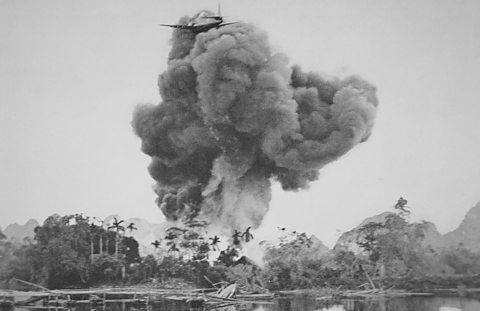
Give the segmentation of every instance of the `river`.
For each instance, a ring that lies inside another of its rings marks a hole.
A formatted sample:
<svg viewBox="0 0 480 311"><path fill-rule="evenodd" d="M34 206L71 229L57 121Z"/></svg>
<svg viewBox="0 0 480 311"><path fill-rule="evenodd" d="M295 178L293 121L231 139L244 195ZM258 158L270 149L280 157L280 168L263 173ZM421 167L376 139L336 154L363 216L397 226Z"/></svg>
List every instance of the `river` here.
<svg viewBox="0 0 480 311"><path fill-rule="evenodd" d="M331 301L316 300L314 296L308 296L302 295L300 296L274 299L270 304L250 304L234 307L228 307L217 309L209 309L209 311L480 311L480 299L464 297L444 297L440 296L395 298L384 299L380 298L376 299L347 299ZM143 311L161 311L165 310L178 311L198 311L207 309L193 309L183 306L150 305L145 307L134 307L127 303L108 303L105 308L93 308L88 304L82 304L70 309L60 309L50 308L41 310L58 311ZM8 311L31 311L32 309L17 308Z"/></svg>

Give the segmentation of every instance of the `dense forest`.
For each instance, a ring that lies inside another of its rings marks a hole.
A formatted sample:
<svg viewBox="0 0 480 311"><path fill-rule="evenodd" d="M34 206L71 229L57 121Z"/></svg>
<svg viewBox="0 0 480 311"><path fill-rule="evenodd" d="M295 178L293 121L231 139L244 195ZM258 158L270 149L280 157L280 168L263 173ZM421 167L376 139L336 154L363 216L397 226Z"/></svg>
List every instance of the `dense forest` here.
<svg viewBox="0 0 480 311"><path fill-rule="evenodd" d="M361 251L357 253L340 247L328 252L321 252L313 239L306 234L281 228L282 236L276 241L256 241L249 228L234 232L220 250L220 236L209 236L204 221L186 220L182 225L169 227L161 241L152 241L151 247L155 249L154 255L139 256L139 243L128 233L137 230L134 223L127 224L122 220L117 219L107 227L97 219L78 214L63 216L54 215L46 219L42 225L35 228L33 240L27 239L21 243L9 241L0 231L0 286L6 288L19 288L16 278L51 288L81 288L106 285L147 284L159 286L208 287L220 282L235 283L251 291L330 287L356 288L361 287L387 287L425 289L462 285L469 286L480 286L480 255L459 245L445 249L435 249L424 241L425 223L413 223L409 221L410 210L402 197L395 206L396 212L390 214L383 222L370 222L360 228L360 237L356 243ZM264 252L263 264L259 265L242 255L244 246L249 243L258 243Z"/></svg>

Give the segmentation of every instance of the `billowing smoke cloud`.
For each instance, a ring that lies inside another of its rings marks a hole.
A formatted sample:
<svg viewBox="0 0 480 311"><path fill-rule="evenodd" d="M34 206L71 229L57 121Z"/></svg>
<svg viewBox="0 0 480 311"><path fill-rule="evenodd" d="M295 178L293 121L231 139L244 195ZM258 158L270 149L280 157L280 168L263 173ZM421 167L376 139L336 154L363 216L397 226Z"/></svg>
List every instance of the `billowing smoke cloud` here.
<svg viewBox="0 0 480 311"><path fill-rule="evenodd" d="M316 180L322 167L338 158L369 137L374 123L377 105L376 88L357 76L341 79L326 79L315 73L305 73L298 66L290 67L286 56L272 52L265 32L249 24L239 23L195 35L187 31L174 30L167 71L160 75L158 83L162 100L159 105L141 105L135 110L132 123L135 133L142 139L142 150L153 159L148 170L156 182L155 191L158 196L158 205L169 220L199 217L206 220L212 225L231 230L249 226L258 227L267 211L271 195L271 181L278 181L286 191L306 188L310 182ZM186 23L191 19L184 17L179 23Z"/></svg>

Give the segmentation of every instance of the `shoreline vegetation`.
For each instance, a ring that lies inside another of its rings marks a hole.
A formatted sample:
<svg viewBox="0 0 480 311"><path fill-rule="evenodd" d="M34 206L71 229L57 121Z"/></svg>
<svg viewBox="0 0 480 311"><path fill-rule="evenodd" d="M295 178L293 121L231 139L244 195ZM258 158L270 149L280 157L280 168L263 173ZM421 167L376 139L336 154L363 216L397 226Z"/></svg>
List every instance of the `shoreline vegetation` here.
<svg viewBox="0 0 480 311"><path fill-rule="evenodd" d="M30 291L33 287L41 292L93 289L99 291L131 289L140 292L158 291L195 293L200 289L208 289L219 294L228 287L232 296L209 299L235 299L241 301L249 297L262 298L298 292L315 292L318 297L345 297L406 296L418 294L456 294L460 295L477 294L480 288L480 255L461 246L451 249L436 249L425 241L425 227L420 223L411 223L408 216L410 212L405 199L401 198L396 205L397 213L391 213L381 222L367 223L358 230L358 236L354 245L359 251L355 253L350 249L341 247L325 252L323 245L305 233L279 228L283 235L276 241L256 241L249 227L235 229L231 237L221 237L207 233L207 223L194 219L188 219L167 229L164 237L151 243L153 253L142 257L139 253L139 244L128 232L136 231L136 226L115 218L113 223L105 224L97 219L84 216L80 214L61 216L55 215L47 218L41 226L36 227L34 239L16 243L10 241L0 232L0 288L4 288L2 294L11 291ZM258 265L243 254L243 248L249 243L257 243L264 253L262 266ZM91 296L81 298L90 301Z"/></svg>

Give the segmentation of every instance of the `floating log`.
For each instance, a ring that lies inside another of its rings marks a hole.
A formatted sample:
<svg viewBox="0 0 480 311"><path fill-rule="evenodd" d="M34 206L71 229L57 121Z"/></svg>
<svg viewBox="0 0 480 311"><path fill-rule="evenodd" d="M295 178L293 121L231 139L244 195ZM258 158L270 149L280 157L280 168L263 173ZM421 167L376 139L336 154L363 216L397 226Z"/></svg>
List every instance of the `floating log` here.
<svg viewBox="0 0 480 311"><path fill-rule="evenodd" d="M372 290L352 291L345 291L337 293L335 296L340 297L344 297L348 298L353 297L369 298L384 297L397 297L420 296L431 296L435 294L431 293L409 292L402 290L392 290L370 289ZM318 297L317 300L322 300L327 298L322 297Z"/></svg>
<svg viewBox="0 0 480 311"><path fill-rule="evenodd" d="M27 285L41 289L44 291L50 292L51 291L47 288L37 284L30 282L15 278L12 278L13 281L15 281L26 284Z"/></svg>
<svg viewBox="0 0 480 311"><path fill-rule="evenodd" d="M253 300L258 299L272 299L276 296L272 293L266 293L264 294L239 294L235 295L236 298L243 299L249 299Z"/></svg>

